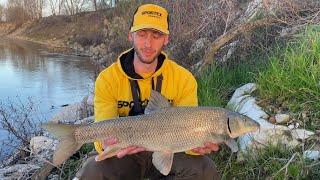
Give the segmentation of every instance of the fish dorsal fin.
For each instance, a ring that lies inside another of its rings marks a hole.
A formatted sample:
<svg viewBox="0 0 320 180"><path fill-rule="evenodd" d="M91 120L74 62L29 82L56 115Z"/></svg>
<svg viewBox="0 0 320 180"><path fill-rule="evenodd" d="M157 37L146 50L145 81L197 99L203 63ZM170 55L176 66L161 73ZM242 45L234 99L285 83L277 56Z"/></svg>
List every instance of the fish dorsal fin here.
<svg viewBox="0 0 320 180"><path fill-rule="evenodd" d="M151 112L166 108L171 107L171 105L166 98L159 93L159 92L152 90L151 93L150 99L147 106L146 106L145 110L145 114L150 114Z"/></svg>
<svg viewBox="0 0 320 180"><path fill-rule="evenodd" d="M152 158L152 162L155 167L164 175L168 175L171 169L173 160L173 153L169 151L157 151L153 153Z"/></svg>

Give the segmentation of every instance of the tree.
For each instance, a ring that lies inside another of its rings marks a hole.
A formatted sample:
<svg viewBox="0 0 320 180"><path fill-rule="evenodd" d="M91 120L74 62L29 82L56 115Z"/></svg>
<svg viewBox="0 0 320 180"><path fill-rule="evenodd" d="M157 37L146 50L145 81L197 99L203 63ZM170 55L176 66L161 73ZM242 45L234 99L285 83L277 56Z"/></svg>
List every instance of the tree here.
<svg viewBox="0 0 320 180"><path fill-rule="evenodd" d="M51 11L52 15L60 15L62 13L62 9L64 5L65 1L66 0L48 0L48 4Z"/></svg>
<svg viewBox="0 0 320 180"><path fill-rule="evenodd" d="M0 21L4 20L3 19L4 13L4 8L0 3Z"/></svg>
<svg viewBox="0 0 320 180"><path fill-rule="evenodd" d="M31 20L36 20L42 18L42 14L45 2L45 0L23 0L23 8L24 10L28 15Z"/></svg>
<svg viewBox="0 0 320 180"><path fill-rule="evenodd" d="M8 0L7 5L6 11L5 13L6 19L9 23L10 22L14 23L19 26L20 25L25 21L29 18L28 17L24 11L23 6L23 2L19 0Z"/></svg>
<svg viewBox="0 0 320 180"><path fill-rule="evenodd" d="M68 15L73 15L77 13L81 12L85 10L86 5L88 5L91 0L65 0L64 6L65 6L66 11Z"/></svg>
<svg viewBox="0 0 320 180"><path fill-rule="evenodd" d="M93 0L93 3L95 11L97 11L97 0Z"/></svg>

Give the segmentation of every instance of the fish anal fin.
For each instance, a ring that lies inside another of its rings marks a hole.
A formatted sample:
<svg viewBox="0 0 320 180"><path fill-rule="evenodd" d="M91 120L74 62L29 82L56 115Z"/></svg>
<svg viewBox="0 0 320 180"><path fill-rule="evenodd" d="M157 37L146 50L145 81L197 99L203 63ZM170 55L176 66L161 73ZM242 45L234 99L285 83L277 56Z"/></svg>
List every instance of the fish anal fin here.
<svg viewBox="0 0 320 180"><path fill-rule="evenodd" d="M66 137L68 138L60 139L60 142L57 147L55 153L54 151L53 160L53 164L57 166L61 164L65 161L71 156L75 153L76 153L76 151L80 149L83 144L78 144L73 138L69 137Z"/></svg>
<svg viewBox="0 0 320 180"><path fill-rule="evenodd" d="M233 153L238 151L238 145L236 141L234 139L230 138L227 140L223 142L230 148Z"/></svg>
<svg viewBox="0 0 320 180"><path fill-rule="evenodd" d="M165 97L158 92L153 90L152 89L151 94L148 104L145 109L145 114L148 114L154 111L161 110L159 109L164 109L170 107L171 107L171 105Z"/></svg>
<svg viewBox="0 0 320 180"><path fill-rule="evenodd" d="M170 171L172 166L173 158L174 153L173 153L169 151L157 151L153 153L152 158L152 162L155 167L164 175L168 175Z"/></svg>
<svg viewBox="0 0 320 180"><path fill-rule="evenodd" d="M113 157L113 156L117 155L118 151L122 148L116 145L110 145L112 146L108 146L105 150L104 148L104 151L95 157L96 162L97 161L101 161L105 159Z"/></svg>

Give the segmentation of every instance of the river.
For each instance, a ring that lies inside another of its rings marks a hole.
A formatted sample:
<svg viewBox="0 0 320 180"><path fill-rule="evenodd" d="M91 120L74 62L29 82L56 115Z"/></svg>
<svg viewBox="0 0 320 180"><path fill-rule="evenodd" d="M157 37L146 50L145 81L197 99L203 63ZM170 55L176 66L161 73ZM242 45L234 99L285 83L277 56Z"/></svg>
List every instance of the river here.
<svg viewBox="0 0 320 180"><path fill-rule="evenodd" d="M90 59L76 56L69 56L61 54L51 53L41 46L33 43L22 41L5 39L0 36L0 102L4 104L11 102L19 104L27 102L28 98L35 102L36 105L39 110L37 112L42 121L46 121L52 117L63 105L79 102L93 90L93 84L94 72L95 68ZM6 137L7 133L0 130L0 140Z"/></svg>

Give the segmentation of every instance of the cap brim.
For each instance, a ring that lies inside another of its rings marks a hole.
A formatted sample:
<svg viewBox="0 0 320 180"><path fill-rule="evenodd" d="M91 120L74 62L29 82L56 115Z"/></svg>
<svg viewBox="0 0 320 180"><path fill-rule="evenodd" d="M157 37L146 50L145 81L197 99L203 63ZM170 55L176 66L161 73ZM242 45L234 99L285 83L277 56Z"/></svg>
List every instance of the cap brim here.
<svg viewBox="0 0 320 180"><path fill-rule="evenodd" d="M161 28L156 26L148 25L139 25L141 26L137 26L131 27L130 31L133 32L144 29L152 29L168 35L169 35L169 31L166 29Z"/></svg>

